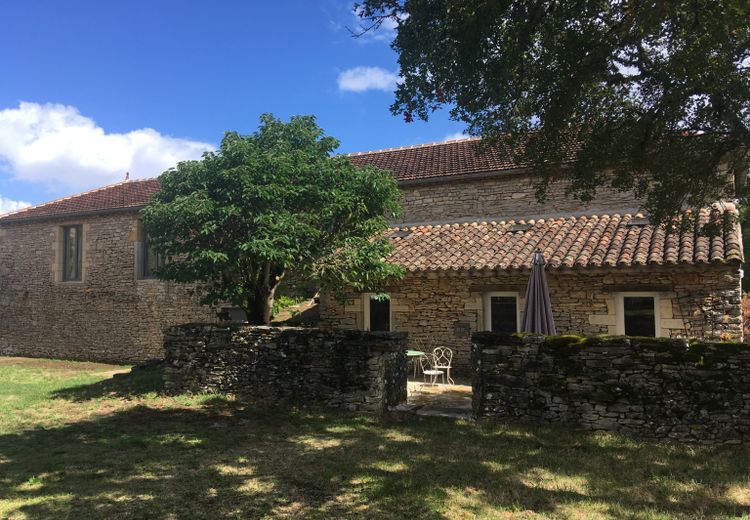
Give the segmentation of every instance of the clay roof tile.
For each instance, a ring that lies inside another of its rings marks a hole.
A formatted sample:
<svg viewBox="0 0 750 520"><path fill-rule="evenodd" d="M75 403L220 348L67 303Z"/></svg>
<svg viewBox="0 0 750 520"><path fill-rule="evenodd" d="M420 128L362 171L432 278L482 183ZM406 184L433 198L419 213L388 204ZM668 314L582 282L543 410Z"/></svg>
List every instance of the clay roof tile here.
<svg viewBox="0 0 750 520"><path fill-rule="evenodd" d="M539 219L528 229L513 231L514 220L498 223L482 221L443 225L424 226L424 233L414 233L392 241L394 249L388 259L411 270L448 270L475 269L504 270L529 268L534 250L538 247L542 249L550 269L569 267L625 266L670 263L726 262L742 260L742 250L738 226L722 210L713 210L714 218L725 223L717 229L707 228L713 236L706 236L699 221L696 229L681 233L679 224L669 227L634 221L631 214L605 214L589 216ZM703 244L710 246L702 253Z"/></svg>

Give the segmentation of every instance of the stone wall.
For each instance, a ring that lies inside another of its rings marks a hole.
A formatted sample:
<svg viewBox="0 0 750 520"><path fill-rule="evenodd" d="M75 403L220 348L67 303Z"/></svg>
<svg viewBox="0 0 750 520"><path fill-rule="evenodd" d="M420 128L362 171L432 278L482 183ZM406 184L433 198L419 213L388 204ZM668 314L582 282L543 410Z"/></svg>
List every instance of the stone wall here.
<svg viewBox="0 0 750 520"><path fill-rule="evenodd" d="M547 277L554 316L559 334L623 334L618 328L617 299L620 292L654 292L658 297L659 335L667 337L689 337L730 341L742 340L741 296L739 265L721 265L680 266L548 270ZM394 283L388 289L391 298L392 330L408 332L411 348L432 348L445 345L454 351L455 374L468 376L470 372L471 333L486 330L484 319L485 293L498 291L518 293L519 309L523 309L525 291L529 273L525 271L462 271L457 272L420 274L410 273L402 280ZM353 294L343 305L328 294L321 297L321 319L324 326L362 330L364 326L363 295Z"/></svg>
<svg viewBox="0 0 750 520"><path fill-rule="evenodd" d="M627 432L650 437L702 443L737 443L750 441L750 345L734 343L696 343L688 346L684 340L643 338L579 338L527 336L523 338L503 334L483 332L473 335L473 368L474 412L477 417L509 418L576 425L585 429Z"/></svg>
<svg viewBox="0 0 750 520"><path fill-rule="evenodd" d="M139 246L138 213L120 213L75 219L8 223L0 227L0 354L118 362L137 362L163 357L163 329L167 326L196 320L209 321L216 318L214 309L200 305L188 292L189 288L152 279L138 279L136 265ZM62 282L60 274L62 261L59 257L61 225L83 224L83 277L81 282Z"/></svg>
<svg viewBox="0 0 750 520"><path fill-rule="evenodd" d="M267 404L287 403L376 412L381 412L406 400L406 335L402 333L343 331L327 331L316 329L263 327L235 324L227 326L193 324L174 327L168 330L165 341L166 358L165 385L173 391L228 393L259 400Z"/></svg>
<svg viewBox="0 0 750 520"><path fill-rule="evenodd" d="M504 218L519 216L530 218L541 215L558 214L581 214L603 209L610 211L614 209L638 209L641 204L632 193L606 188L599 189L594 200L586 204L565 195L568 181L553 182L548 189L547 200L542 204L538 203L535 196L535 177L524 173L499 172L479 178L447 182L443 179L436 179L430 182L403 182L399 184L403 194L403 214L400 221L409 223L426 222L444 222L448 219L497 216Z"/></svg>

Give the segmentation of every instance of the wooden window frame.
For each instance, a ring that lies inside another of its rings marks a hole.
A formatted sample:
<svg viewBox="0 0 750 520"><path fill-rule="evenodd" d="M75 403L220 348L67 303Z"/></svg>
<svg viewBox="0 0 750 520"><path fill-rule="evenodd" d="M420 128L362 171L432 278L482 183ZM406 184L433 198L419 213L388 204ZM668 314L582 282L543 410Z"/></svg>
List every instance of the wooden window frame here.
<svg viewBox="0 0 750 520"><path fill-rule="evenodd" d="M653 298L654 304L654 319L655 337L664 337L661 330L660 307L660 293L651 291L624 291L616 294L616 331L617 335L625 335L625 326L624 299L627 297L648 297Z"/></svg>
<svg viewBox="0 0 750 520"><path fill-rule="evenodd" d="M370 304L371 298L377 294L382 294L380 293L363 293L363 306L364 318L363 323L365 331L370 331ZM389 293L385 293L389 295L389 331L394 331L393 314L393 300Z"/></svg>
<svg viewBox="0 0 750 520"><path fill-rule="evenodd" d="M61 281L67 283L75 283L82 282L83 278L83 228L83 224L74 224L70 225L65 225L61 226L61 260L62 266ZM69 230L76 229L76 263L75 276L72 278L68 278L68 248Z"/></svg>
<svg viewBox="0 0 750 520"><path fill-rule="evenodd" d="M138 261L139 267L138 269L139 279L144 280L155 280L159 278L154 274L148 274L148 260L149 244L148 235L143 229L141 236L139 255ZM163 260L160 260L160 255L157 255L157 269L163 266Z"/></svg>
<svg viewBox="0 0 750 520"><path fill-rule="evenodd" d="M516 332L520 332L522 323L521 318L520 296L519 292L509 291L490 291L483 294L484 320L484 331L492 331L492 314L491 297L511 297L515 298L516 306Z"/></svg>

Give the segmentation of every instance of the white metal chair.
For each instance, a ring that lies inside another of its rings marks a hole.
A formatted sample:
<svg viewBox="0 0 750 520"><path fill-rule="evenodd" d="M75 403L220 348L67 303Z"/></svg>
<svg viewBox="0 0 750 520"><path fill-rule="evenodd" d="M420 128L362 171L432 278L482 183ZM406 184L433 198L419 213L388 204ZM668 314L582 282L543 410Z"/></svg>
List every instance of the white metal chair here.
<svg viewBox="0 0 750 520"><path fill-rule="evenodd" d="M450 373L452 366L452 359L453 355L452 350L446 347L436 347L433 351L433 369L444 372L443 380L444 384L446 376L448 384L452 385L456 384L451 377Z"/></svg>
<svg viewBox="0 0 750 520"><path fill-rule="evenodd" d="M434 357L426 355L422 355L419 359L420 366L423 376L423 380L426 384L426 377L429 376L431 377L430 383L433 387L435 385L439 376L444 376L444 372L441 370L437 370L433 368Z"/></svg>

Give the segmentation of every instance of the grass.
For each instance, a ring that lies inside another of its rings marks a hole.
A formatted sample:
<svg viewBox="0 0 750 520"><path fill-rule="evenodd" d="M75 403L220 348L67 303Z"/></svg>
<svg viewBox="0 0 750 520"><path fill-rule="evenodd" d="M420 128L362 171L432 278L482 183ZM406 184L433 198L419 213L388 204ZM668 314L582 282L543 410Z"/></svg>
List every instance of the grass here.
<svg viewBox="0 0 750 520"><path fill-rule="evenodd" d="M159 366L118 375L124 367L43 360L0 358L0 518L261 518L266 517L463 518L750 518L750 447L709 447L653 443L617 435L579 432L560 428L398 416L387 418L321 411L270 409L215 396L167 396L162 392Z"/></svg>

